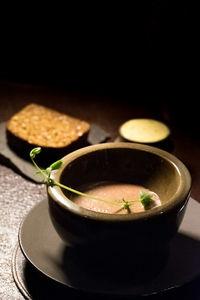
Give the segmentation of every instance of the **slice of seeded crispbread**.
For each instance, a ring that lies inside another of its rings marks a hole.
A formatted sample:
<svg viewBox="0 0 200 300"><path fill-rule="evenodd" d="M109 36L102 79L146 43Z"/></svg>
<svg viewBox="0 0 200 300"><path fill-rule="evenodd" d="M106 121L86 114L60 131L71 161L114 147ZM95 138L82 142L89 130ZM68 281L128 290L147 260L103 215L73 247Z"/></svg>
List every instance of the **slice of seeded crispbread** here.
<svg viewBox="0 0 200 300"><path fill-rule="evenodd" d="M70 116L38 104L30 104L11 117L11 118L7 123L6 129L7 141L8 145L19 155L29 159L29 153L34 147L38 146L42 147L43 159L49 160L62 157L70 152L86 145L87 143L87 138L90 128L90 124L87 122Z"/></svg>

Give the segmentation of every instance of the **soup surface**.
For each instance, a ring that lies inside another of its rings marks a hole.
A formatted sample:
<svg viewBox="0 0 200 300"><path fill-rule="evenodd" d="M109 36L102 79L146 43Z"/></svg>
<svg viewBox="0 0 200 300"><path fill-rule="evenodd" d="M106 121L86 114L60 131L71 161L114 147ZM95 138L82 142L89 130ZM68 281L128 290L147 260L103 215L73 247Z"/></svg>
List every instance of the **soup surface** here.
<svg viewBox="0 0 200 300"><path fill-rule="evenodd" d="M95 197L93 198L81 196L77 196L77 195L73 197L73 201L80 206L85 208L91 210L102 213L115 214L120 214L135 213L145 211L145 209L141 202L141 198L140 197L141 193L145 193L150 194L152 199L148 208L148 210L161 205L161 202L157 194L142 186L135 185L131 184L117 183L100 183L83 190L85 193ZM130 203L129 210L125 209L124 205L127 200Z"/></svg>

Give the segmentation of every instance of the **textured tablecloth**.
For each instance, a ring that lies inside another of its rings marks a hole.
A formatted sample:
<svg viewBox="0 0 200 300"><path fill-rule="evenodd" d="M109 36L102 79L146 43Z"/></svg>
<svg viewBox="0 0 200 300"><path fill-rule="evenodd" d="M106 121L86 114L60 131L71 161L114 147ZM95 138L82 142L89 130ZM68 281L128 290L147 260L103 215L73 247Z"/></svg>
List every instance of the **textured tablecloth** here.
<svg viewBox="0 0 200 300"><path fill-rule="evenodd" d="M43 199L46 194L46 190L44 185L35 184L26 180L19 175L15 174L12 170L6 167L0 165L0 300L24 299L16 286L12 276L11 265L12 255L15 247L18 241L18 230L21 222L25 215L35 204Z"/></svg>

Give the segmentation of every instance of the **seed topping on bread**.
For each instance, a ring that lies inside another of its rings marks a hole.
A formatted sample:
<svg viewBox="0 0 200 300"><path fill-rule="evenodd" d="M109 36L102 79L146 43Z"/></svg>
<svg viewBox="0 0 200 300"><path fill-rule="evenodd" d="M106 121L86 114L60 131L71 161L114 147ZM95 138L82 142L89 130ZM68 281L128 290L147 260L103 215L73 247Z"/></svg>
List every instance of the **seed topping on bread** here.
<svg viewBox="0 0 200 300"><path fill-rule="evenodd" d="M30 144L34 144L39 146L56 148L59 147L65 147L78 139L89 131L90 126L87 122L56 111L52 109L40 105L34 104L30 104L25 107L19 112L14 115L9 121L7 125L7 130L8 130L18 137L29 142Z"/></svg>

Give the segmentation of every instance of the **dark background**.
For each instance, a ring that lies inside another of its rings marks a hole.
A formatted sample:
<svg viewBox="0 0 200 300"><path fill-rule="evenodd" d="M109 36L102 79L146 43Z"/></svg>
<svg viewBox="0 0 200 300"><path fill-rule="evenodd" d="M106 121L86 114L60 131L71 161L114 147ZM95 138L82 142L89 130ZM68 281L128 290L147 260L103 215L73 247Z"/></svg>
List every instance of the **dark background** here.
<svg viewBox="0 0 200 300"><path fill-rule="evenodd" d="M196 13L197 9L192 1L165 1L142 1L138 3L102 4L89 5L83 4L75 4L73 8L67 4L65 7L32 7L19 14L13 8L8 17L1 27L1 36L0 79L18 82L45 85L56 87L77 93L104 96L119 102L132 102L137 106L144 106L158 109L165 106L171 117L182 126L196 130L195 121L198 117L197 100L199 95L198 82L198 32Z"/></svg>

